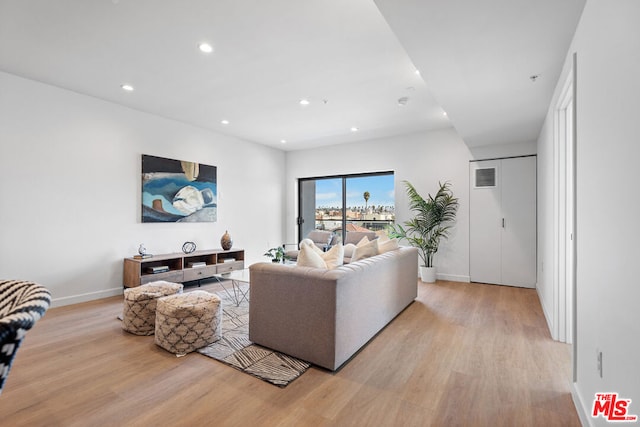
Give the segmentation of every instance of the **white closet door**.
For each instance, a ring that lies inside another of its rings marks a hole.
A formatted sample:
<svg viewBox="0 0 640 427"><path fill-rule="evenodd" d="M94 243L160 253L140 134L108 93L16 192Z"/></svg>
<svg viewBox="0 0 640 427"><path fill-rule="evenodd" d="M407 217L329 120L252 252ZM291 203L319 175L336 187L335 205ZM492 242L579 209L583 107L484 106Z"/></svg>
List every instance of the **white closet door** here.
<svg viewBox="0 0 640 427"><path fill-rule="evenodd" d="M536 281L536 157L526 157L474 162L470 162L470 279L474 282L498 284L525 287L535 287Z"/></svg>
<svg viewBox="0 0 640 427"><path fill-rule="evenodd" d="M470 273L471 281L485 283L501 284L501 198L500 177L501 173L499 160L492 161L470 162L470 168Z"/></svg>
<svg viewBox="0 0 640 427"><path fill-rule="evenodd" d="M536 157L522 157L502 160L502 209L504 220L504 227L502 231L502 284L534 288L536 283Z"/></svg>

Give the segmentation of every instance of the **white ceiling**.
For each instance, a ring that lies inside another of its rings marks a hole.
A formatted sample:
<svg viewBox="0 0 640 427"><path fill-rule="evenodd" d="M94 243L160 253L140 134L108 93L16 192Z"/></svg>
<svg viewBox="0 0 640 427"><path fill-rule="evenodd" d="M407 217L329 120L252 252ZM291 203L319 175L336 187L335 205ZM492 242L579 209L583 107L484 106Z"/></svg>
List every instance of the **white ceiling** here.
<svg viewBox="0 0 640 427"><path fill-rule="evenodd" d="M0 70L287 151L450 127L452 123L470 146L536 140L572 35L585 0L376 0L188 0L0 0ZM196 48L204 40L214 45L214 53L204 54ZM133 93L121 90L123 82L135 86ZM410 98L404 107L397 104L401 97ZM534 84L528 79L531 74L541 74ZM309 106L298 105L303 97L311 101Z"/></svg>
<svg viewBox="0 0 640 427"><path fill-rule="evenodd" d="M586 0L375 0L377 4L440 104L444 108L457 131L469 146L535 141L539 134L583 7ZM529 78L535 75L539 76L534 82Z"/></svg>

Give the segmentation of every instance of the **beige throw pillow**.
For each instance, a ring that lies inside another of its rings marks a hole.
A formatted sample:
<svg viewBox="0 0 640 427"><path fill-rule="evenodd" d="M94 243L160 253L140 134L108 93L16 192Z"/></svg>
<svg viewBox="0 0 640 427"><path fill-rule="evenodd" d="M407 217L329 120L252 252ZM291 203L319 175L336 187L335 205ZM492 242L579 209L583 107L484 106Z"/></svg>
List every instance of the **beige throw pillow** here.
<svg viewBox="0 0 640 427"><path fill-rule="evenodd" d="M306 244L302 244L298 256L297 261L297 265L300 266L318 268L326 269L327 265L321 255L313 249L316 246L313 244L310 245Z"/></svg>
<svg viewBox="0 0 640 427"><path fill-rule="evenodd" d="M385 242L390 240L390 239L386 230L379 230L375 232L375 233L378 238L378 241L381 242Z"/></svg>
<svg viewBox="0 0 640 427"><path fill-rule="evenodd" d="M298 256L297 265L302 266L318 268L334 269L343 264L344 252L344 246L340 243L334 246L328 252L323 252L314 244L301 243L301 248Z"/></svg>
<svg viewBox="0 0 640 427"><path fill-rule="evenodd" d="M363 246L369 243L369 239L365 236L356 244L349 243L344 245L344 257L352 259L356 248L357 247Z"/></svg>
<svg viewBox="0 0 640 427"><path fill-rule="evenodd" d="M399 244L397 239L389 239L385 241L383 241L378 243L378 251L380 254L391 251L391 250L395 250L399 248Z"/></svg>
<svg viewBox="0 0 640 427"><path fill-rule="evenodd" d="M360 247L365 245L370 242L367 236L365 236L355 245L358 247Z"/></svg>
<svg viewBox="0 0 640 427"><path fill-rule="evenodd" d="M329 251L322 253L322 257L325 262L328 269L334 269L339 266L343 265L344 253L344 247L340 242L332 247Z"/></svg>
<svg viewBox="0 0 640 427"><path fill-rule="evenodd" d="M308 246L313 250L320 255L324 254L323 253L323 251L310 239L303 239L300 243L300 249L304 245Z"/></svg>
<svg viewBox="0 0 640 427"><path fill-rule="evenodd" d="M358 244L358 245L354 251L351 262L359 261L358 260L374 256L378 254L378 243L376 239L372 241L367 243L363 245Z"/></svg>
<svg viewBox="0 0 640 427"><path fill-rule="evenodd" d="M344 245L344 257L347 258L352 258L353 252L355 251L356 245L351 243L348 243Z"/></svg>

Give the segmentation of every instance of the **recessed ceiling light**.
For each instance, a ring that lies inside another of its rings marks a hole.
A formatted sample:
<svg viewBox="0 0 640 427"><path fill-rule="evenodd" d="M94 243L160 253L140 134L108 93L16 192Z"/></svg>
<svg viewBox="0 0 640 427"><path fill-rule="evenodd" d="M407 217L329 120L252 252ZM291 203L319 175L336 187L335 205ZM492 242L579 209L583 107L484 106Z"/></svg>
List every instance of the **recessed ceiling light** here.
<svg viewBox="0 0 640 427"><path fill-rule="evenodd" d="M415 72L416 75L420 75L420 70L416 69Z"/></svg>
<svg viewBox="0 0 640 427"><path fill-rule="evenodd" d="M130 92L134 90L133 86L132 86L128 84L122 84L121 87L124 90Z"/></svg>
<svg viewBox="0 0 640 427"><path fill-rule="evenodd" d="M285 139L281 139L280 142L280 143L285 144L286 144L287 141Z"/></svg>
<svg viewBox="0 0 640 427"><path fill-rule="evenodd" d="M354 126L350 128L350 131L353 132L357 132L359 129L360 128Z"/></svg>
<svg viewBox="0 0 640 427"><path fill-rule="evenodd" d="M442 113L443 116L447 117L447 113L448 112L444 111Z"/></svg>
<svg viewBox="0 0 640 427"><path fill-rule="evenodd" d="M310 103L311 102L307 99L301 99L299 102L300 105L305 106L309 105Z"/></svg>
<svg viewBox="0 0 640 427"><path fill-rule="evenodd" d="M224 125L228 125L230 122L228 120L224 119L219 122Z"/></svg>
<svg viewBox="0 0 640 427"><path fill-rule="evenodd" d="M209 53L213 52L213 48L210 44L206 43L200 43L198 46L199 50L205 53Z"/></svg>

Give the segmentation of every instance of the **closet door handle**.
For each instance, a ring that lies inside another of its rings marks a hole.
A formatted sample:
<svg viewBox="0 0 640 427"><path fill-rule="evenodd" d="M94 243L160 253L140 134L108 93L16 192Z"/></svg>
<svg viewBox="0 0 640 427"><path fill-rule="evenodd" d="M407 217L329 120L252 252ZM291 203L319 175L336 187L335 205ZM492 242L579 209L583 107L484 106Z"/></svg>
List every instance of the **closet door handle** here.
<svg viewBox="0 0 640 427"><path fill-rule="evenodd" d="M502 228L505 228L505 218L502 218Z"/></svg>

